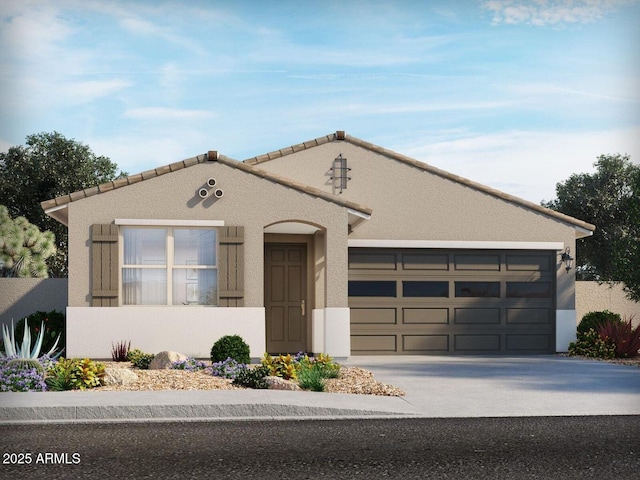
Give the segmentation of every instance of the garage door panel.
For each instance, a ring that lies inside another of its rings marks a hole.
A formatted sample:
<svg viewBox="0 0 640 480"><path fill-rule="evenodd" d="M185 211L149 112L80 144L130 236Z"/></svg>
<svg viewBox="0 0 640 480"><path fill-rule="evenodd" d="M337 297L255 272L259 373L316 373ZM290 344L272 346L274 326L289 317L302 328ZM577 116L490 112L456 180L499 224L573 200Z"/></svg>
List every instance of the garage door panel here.
<svg viewBox="0 0 640 480"><path fill-rule="evenodd" d="M397 256L395 253L375 252L369 253L353 253L349 255L349 268L353 270L397 270Z"/></svg>
<svg viewBox="0 0 640 480"><path fill-rule="evenodd" d="M526 324L539 324L550 325L553 320L553 314L550 309L534 308L506 308L506 323L511 325Z"/></svg>
<svg viewBox="0 0 640 480"><path fill-rule="evenodd" d="M500 343L501 337L499 334L489 335L475 335L462 334L458 335L454 335L454 352L496 352L500 351L501 341Z"/></svg>
<svg viewBox="0 0 640 480"><path fill-rule="evenodd" d="M449 349L449 335L403 335L403 348L404 352L423 353L427 352L432 353L447 353Z"/></svg>
<svg viewBox="0 0 640 480"><path fill-rule="evenodd" d="M351 335L351 348L352 352L397 352L397 340L396 335Z"/></svg>
<svg viewBox="0 0 640 480"><path fill-rule="evenodd" d="M349 269L349 305L351 309L352 350L354 354L471 354L550 353L555 351L555 253L518 251L407 250L397 249L385 253L396 255L396 270L385 268ZM374 249L379 258L384 258L385 249ZM370 257L367 265L375 265ZM361 253L368 253L357 249L350 249Z"/></svg>
<svg viewBox="0 0 640 480"><path fill-rule="evenodd" d="M449 324L449 308L403 308L402 311L403 324Z"/></svg>
<svg viewBox="0 0 640 480"><path fill-rule="evenodd" d="M531 254L527 255L519 254L506 254L506 266L508 271L531 271L550 272L552 269L552 263L549 254Z"/></svg>
<svg viewBox="0 0 640 480"><path fill-rule="evenodd" d="M438 270L445 271L449 270L449 256L446 254L434 254L412 253L402 254L402 266L403 270Z"/></svg>
<svg viewBox="0 0 640 480"><path fill-rule="evenodd" d="M481 324L488 325L499 325L501 322L501 310L498 308L485 309L479 308L454 308L454 323L458 325L477 325Z"/></svg>
<svg viewBox="0 0 640 480"><path fill-rule="evenodd" d="M454 257L454 262L455 270L488 271L500 271L501 265L500 255L496 254L456 254Z"/></svg>
<svg viewBox="0 0 640 480"><path fill-rule="evenodd" d="M396 308L351 308L351 324L361 324L365 325L372 324L389 324L393 325L397 323L396 312Z"/></svg>
<svg viewBox="0 0 640 480"><path fill-rule="evenodd" d="M512 335L506 335L506 345L507 351L514 352L528 352L547 351L552 345L552 335L531 335L527 334L519 335L514 334Z"/></svg>

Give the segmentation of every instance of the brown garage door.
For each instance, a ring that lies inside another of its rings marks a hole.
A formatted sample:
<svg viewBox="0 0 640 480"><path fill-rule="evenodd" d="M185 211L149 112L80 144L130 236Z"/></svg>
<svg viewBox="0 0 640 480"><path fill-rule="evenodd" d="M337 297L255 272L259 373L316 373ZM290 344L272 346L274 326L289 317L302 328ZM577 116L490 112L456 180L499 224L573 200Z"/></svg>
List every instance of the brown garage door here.
<svg viewBox="0 0 640 480"><path fill-rule="evenodd" d="M353 355L374 354L495 354L550 353L555 352L555 252L538 251L400 250L355 248L349 250L349 303L351 310L351 351Z"/></svg>

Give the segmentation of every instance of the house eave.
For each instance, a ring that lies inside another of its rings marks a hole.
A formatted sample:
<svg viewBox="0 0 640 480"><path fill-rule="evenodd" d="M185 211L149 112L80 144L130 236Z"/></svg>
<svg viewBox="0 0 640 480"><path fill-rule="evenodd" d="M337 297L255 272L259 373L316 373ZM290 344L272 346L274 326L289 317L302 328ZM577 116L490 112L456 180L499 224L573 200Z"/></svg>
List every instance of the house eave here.
<svg viewBox="0 0 640 480"><path fill-rule="evenodd" d="M53 218L57 221L68 227L68 203L60 205L50 208L44 210L45 214Z"/></svg>

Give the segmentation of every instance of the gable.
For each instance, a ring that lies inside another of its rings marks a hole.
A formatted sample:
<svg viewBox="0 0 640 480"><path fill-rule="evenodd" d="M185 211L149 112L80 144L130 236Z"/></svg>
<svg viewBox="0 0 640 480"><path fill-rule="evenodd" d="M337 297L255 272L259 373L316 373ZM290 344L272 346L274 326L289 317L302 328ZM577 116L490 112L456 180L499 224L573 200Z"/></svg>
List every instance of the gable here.
<svg viewBox="0 0 640 480"><path fill-rule="evenodd" d="M343 198L369 205L374 212L371 221L354 233L353 238L413 238L494 240L498 238L523 241L537 237L557 237L560 230L573 228L576 237L588 236L596 229L593 225L430 166L421 162L350 136L340 132L244 161L278 175L285 175ZM346 187L342 192L336 191L332 178L333 161L339 156L346 158L349 171Z"/></svg>

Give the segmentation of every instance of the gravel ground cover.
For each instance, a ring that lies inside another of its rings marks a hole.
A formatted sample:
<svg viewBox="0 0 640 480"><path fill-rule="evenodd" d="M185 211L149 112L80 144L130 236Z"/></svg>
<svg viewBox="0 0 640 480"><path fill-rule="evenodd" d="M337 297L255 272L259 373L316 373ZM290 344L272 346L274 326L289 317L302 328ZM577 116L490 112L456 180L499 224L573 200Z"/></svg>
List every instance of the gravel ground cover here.
<svg viewBox="0 0 640 480"><path fill-rule="evenodd" d="M133 368L130 362L103 362L107 369L120 368L130 368L138 375L138 381L125 385L113 385L97 387L92 391L150 391L173 390L222 390L245 389L232 384L232 380L213 376L205 371L190 372L182 370L140 370ZM370 371L357 367L349 367L341 366L339 378L326 380L325 392L390 396L401 396L405 393L396 387L376 381L373 375Z"/></svg>

